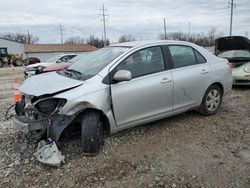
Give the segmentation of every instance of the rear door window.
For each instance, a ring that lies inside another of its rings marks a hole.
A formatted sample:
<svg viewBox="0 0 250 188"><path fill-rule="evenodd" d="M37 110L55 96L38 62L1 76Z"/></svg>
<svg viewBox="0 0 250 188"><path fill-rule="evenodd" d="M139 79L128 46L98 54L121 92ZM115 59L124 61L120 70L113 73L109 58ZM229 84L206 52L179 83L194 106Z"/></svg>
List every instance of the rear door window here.
<svg viewBox="0 0 250 188"><path fill-rule="evenodd" d="M193 48L186 46L175 45L171 45L170 47L169 45L169 50L172 57L173 67L174 68L179 68L187 66L189 66L197 64L196 57L194 53Z"/></svg>

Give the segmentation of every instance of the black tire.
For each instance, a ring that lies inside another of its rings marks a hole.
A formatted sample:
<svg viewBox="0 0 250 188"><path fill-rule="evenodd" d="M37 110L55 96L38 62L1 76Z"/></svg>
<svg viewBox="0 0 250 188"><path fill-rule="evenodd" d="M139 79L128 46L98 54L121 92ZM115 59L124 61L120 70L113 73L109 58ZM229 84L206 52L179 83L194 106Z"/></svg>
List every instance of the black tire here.
<svg viewBox="0 0 250 188"><path fill-rule="evenodd" d="M89 110L85 112L82 119L81 128L81 146L82 148L84 153L88 155L94 155L98 154L98 153L104 144L104 133L103 124L101 120L101 115L95 111L91 110Z"/></svg>
<svg viewBox="0 0 250 188"><path fill-rule="evenodd" d="M4 64L4 63L0 58L0 68L2 68Z"/></svg>
<svg viewBox="0 0 250 188"><path fill-rule="evenodd" d="M204 96L201 104L198 110L198 112L205 116L209 116L213 115L217 113L220 107L222 101L223 95L222 97L222 92L219 86L215 85L213 85L209 87L206 92ZM208 104L207 106L207 100L209 103L209 94L214 92L214 94L216 90L218 93L218 97L219 101L217 102L216 101L216 99L214 99L215 103L217 103L218 104L213 104L210 108ZM214 110L213 108L214 106ZM212 111L211 109L212 108Z"/></svg>
<svg viewBox="0 0 250 188"><path fill-rule="evenodd" d="M22 66L24 62L21 58L17 58L14 62L14 65L17 66Z"/></svg>

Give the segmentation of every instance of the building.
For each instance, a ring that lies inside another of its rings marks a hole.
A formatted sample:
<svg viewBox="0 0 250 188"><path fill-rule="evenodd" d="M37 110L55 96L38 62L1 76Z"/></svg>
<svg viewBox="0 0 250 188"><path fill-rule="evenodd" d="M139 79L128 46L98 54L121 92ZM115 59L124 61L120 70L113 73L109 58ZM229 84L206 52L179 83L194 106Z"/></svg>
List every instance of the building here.
<svg viewBox="0 0 250 188"><path fill-rule="evenodd" d="M45 61L49 58L55 55L60 54L78 54L80 53L93 51L97 49L96 47L85 44L24 44L11 40L3 38L0 38L0 49L3 48L7 48L8 54L17 54L24 58L29 57L36 57L40 59L41 61Z"/></svg>
<svg viewBox="0 0 250 188"><path fill-rule="evenodd" d="M60 54L79 54L84 52L88 52L96 50L98 48L89 45L83 44L24 44L24 47L25 57L36 57L40 59L41 61L45 61L49 58L55 55Z"/></svg>
<svg viewBox="0 0 250 188"><path fill-rule="evenodd" d="M19 54L24 55L24 48L23 44L18 42L3 38L0 38L0 48L7 48L8 54Z"/></svg>

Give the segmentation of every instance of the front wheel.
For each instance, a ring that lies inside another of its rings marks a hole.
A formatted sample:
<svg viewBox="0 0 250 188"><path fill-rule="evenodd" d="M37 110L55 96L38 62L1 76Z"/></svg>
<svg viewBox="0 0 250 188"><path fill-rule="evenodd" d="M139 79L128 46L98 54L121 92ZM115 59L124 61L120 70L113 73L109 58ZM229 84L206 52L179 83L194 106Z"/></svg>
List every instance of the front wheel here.
<svg viewBox="0 0 250 188"><path fill-rule="evenodd" d="M213 115L217 113L222 101L222 92L220 88L216 85L211 85L207 90L204 96L202 101L201 106L200 106L198 111L202 114L206 116L208 116Z"/></svg>
<svg viewBox="0 0 250 188"><path fill-rule="evenodd" d="M81 128L81 146L83 150L83 152L89 155L94 155L98 153L104 144L104 133L103 124L101 120L101 115L95 111L91 110L89 110L85 112L82 119Z"/></svg>

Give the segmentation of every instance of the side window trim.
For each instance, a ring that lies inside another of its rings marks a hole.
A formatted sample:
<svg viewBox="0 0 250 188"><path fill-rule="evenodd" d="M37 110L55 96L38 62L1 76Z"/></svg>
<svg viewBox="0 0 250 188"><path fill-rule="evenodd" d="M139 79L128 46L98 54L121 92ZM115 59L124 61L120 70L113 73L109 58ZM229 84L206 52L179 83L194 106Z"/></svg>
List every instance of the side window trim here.
<svg viewBox="0 0 250 188"><path fill-rule="evenodd" d="M197 50L192 47L193 50L196 58L197 64L204 64L202 63L198 63L197 55L195 54L197 53L206 61L203 63L207 63L207 59ZM195 53L195 52L196 52L196 53Z"/></svg>
<svg viewBox="0 0 250 188"><path fill-rule="evenodd" d="M198 59L194 49L192 47L192 50L196 60L196 64L199 64L201 63L198 63Z"/></svg>
<svg viewBox="0 0 250 188"><path fill-rule="evenodd" d="M165 63L166 61L165 66L167 66L166 69L167 70L173 69L173 64L172 57L170 51L168 47L170 45L163 45L161 46L163 53Z"/></svg>

